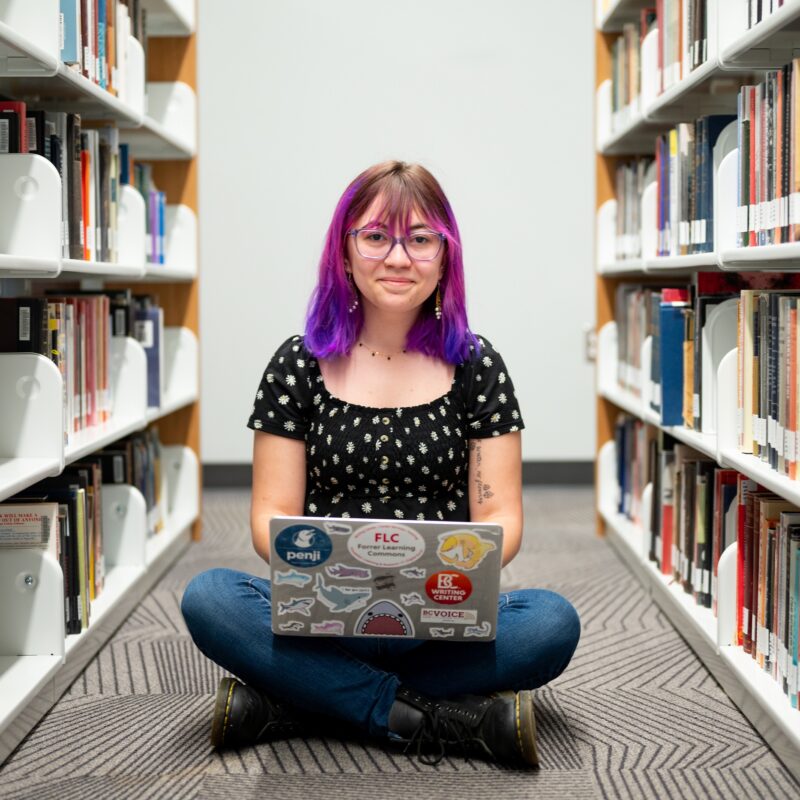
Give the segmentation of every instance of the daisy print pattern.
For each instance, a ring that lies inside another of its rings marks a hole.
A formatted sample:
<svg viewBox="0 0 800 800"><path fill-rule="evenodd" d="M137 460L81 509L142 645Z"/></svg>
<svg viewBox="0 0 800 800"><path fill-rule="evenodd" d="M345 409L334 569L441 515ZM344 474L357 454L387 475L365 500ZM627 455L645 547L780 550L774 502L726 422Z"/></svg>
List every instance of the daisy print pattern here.
<svg viewBox="0 0 800 800"><path fill-rule="evenodd" d="M312 516L369 517L401 519L468 519L468 440L517 432L524 427L512 383L502 358L486 339L468 361L456 366L450 392L431 402L405 408L371 408L341 401L327 391L316 359L304 346L302 337L294 337L283 344L269 362L257 390L248 428L304 441L307 474L304 512Z"/></svg>

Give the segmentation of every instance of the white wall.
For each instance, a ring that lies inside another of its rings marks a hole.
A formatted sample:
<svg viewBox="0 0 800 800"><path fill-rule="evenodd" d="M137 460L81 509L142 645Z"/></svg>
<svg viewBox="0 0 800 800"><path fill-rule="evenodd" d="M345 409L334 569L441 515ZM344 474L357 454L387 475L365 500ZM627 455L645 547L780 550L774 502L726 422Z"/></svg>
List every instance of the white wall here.
<svg viewBox="0 0 800 800"><path fill-rule="evenodd" d="M527 427L523 436L525 460L580 460L594 457L594 407L591 366L583 360L583 327L594 319L591 223L595 203L592 138L593 45L591 0L562 0L556 3L498 0L490 7L482 0L407 0L397 3L356 0L198 0L202 395L202 460L206 463L249 462L253 435L245 426L260 377L272 350L289 335L300 331L324 236L336 202L348 182L365 167L388 158L422 162L439 179L453 206L463 237L471 328L489 337L505 359L517 389Z"/></svg>

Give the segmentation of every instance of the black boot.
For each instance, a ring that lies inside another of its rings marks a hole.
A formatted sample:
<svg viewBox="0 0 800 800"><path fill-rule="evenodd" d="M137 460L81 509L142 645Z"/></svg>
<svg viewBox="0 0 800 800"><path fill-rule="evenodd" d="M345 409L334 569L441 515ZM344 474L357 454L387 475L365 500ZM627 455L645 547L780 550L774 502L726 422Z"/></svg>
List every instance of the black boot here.
<svg viewBox="0 0 800 800"><path fill-rule="evenodd" d="M421 762L433 765L438 764L447 752L459 752L463 755L490 759L511 766L538 766L538 757L532 691L504 692L490 696L465 695L451 699L435 700L424 696L402 685L398 691L389 716L389 730L393 738L406 742L406 751L414 747Z"/></svg>
<svg viewBox="0 0 800 800"><path fill-rule="evenodd" d="M266 739L287 738L302 733L302 725L298 714L295 710L244 684L233 678L226 677L221 679L217 692L211 734L211 743L215 748L232 747L253 744Z"/></svg>

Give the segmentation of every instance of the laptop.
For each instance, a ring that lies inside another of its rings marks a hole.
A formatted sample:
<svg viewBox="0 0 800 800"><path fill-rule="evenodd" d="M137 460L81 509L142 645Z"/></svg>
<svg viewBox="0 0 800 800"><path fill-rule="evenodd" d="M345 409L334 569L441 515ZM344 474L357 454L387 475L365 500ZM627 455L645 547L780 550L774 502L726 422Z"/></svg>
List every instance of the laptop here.
<svg viewBox="0 0 800 800"><path fill-rule="evenodd" d="M495 524L455 522L303 517L273 517L270 522L272 603L272 631L277 635L300 636L374 636L451 641L490 641L495 638L502 552L502 527Z"/></svg>

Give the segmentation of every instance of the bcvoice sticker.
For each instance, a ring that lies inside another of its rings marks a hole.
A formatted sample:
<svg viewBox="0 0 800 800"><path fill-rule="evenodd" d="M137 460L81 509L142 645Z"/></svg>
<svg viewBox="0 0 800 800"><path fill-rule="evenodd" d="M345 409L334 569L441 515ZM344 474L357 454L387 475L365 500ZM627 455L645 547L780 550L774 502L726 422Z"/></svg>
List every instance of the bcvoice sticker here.
<svg viewBox="0 0 800 800"><path fill-rule="evenodd" d="M320 529L309 525L298 524L287 527L276 537L274 549L283 561L295 567L307 568L317 566L323 563L330 557L332 550L332 545L330 537Z"/></svg>
<svg viewBox="0 0 800 800"><path fill-rule="evenodd" d="M452 624L474 625L477 621L477 611L446 608L424 608L420 610L420 622L433 623L441 623L446 622Z"/></svg>
<svg viewBox="0 0 800 800"><path fill-rule="evenodd" d="M363 526L353 533L348 540L348 549L352 556L362 563L383 567L399 567L412 563L421 557L425 551L425 541L421 534L406 526L392 523L374 523Z"/></svg>

